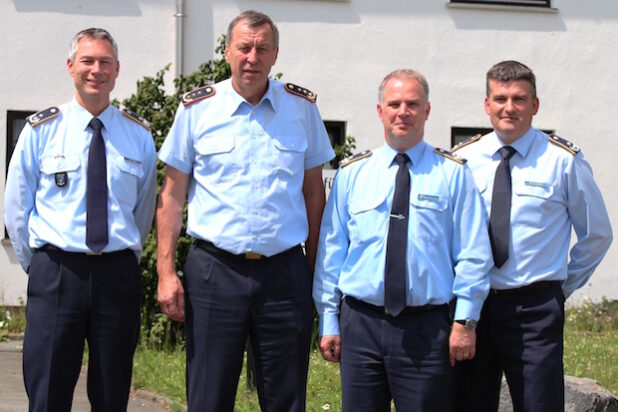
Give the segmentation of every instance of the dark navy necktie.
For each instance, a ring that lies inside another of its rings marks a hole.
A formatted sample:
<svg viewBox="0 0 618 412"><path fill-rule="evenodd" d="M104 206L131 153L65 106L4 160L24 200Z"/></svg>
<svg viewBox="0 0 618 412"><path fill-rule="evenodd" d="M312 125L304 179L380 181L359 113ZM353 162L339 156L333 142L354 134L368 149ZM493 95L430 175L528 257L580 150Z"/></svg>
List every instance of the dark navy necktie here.
<svg viewBox="0 0 618 412"><path fill-rule="evenodd" d="M493 187L490 216L489 233L495 267L499 268L505 263L508 258L510 234L511 183L511 174L509 160L516 152L515 148L508 146L504 146L498 150L502 158L496 170Z"/></svg>
<svg viewBox="0 0 618 412"><path fill-rule="evenodd" d="M90 249L96 253L100 253L108 243L108 221L107 198L108 191L107 184L107 175L105 145L102 134L103 123L96 117L90 121L89 125L93 132L88 155L86 200L87 214L86 239L86 244Z"/></svg>
<svg viewBox="0 0 618 412"><path fill-rule="evenodd" d="M386 312L396 317L406 306L406 261L410 187L410 177L407 165L410 159L405 153L397 153L395 160L399 166L396 176L395 188L390 217L386 251L385 278L385 293L384 297Z"/></svg>

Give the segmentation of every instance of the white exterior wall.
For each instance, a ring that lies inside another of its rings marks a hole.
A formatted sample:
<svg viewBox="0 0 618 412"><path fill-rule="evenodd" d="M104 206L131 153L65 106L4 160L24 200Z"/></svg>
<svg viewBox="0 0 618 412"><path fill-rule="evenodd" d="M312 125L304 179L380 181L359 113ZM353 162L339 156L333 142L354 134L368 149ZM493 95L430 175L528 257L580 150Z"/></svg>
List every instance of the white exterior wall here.
<svg viewBox="0 0 618 412"><path fill-rule="evenodd" d="M534 123L536 127L550 129L579 145L592 166L606 202L614 230L618 232L618 194L611 181L617 177L614 167L618 151L608 140L618 97L618 87L612 75L618 65L618 53L613 45L618 35L618 3L601 0L552 0L553 11L522 9L453 8L444 0L352 0L348 1L308 0L186 0L184 72L194 71L202 61L213 58L217 38L226 31L228 23L241 11L251 8L265 12L277 23L281 36L279 57L272 73L283 72L283 79L309 88L318 94L318 104L325 120L346 120L348 133L357 139L357 150L381 146L383 133L376 114L377 88L383 76L395 68L412 67L423 72L429 81L432 110L426 126L426 138L431 144L449 148L451 126L491 127L483 108L485 72L496 62L507 59L519 60L532 68L537 76L540 109ZM90 11L86 1L75 1L72 7L59 0L37 0L24 11L18 0L0 4L0 32L8 47L0 51L0 132L5 134L6 110L46 107L67 100L73 90L63 65L68 39L82 27L99 24L110 29L120 45L121 74L114 95L122 99L133 92L135 81L145 75L151 75L174 58L174 3L170 0L117 0L101 3L98 10ZM614 244L589 283L569 301L576 302L587 296L599 301L602 296L618 299L618 245ZM11 247L5 244L0 253L0 271L23 277L15 265ZM8 288L4 275L0 274L0 291ZM32 96L37 96L38 105L32 105ZM35 49L25 58L28 49Z"/></svg>

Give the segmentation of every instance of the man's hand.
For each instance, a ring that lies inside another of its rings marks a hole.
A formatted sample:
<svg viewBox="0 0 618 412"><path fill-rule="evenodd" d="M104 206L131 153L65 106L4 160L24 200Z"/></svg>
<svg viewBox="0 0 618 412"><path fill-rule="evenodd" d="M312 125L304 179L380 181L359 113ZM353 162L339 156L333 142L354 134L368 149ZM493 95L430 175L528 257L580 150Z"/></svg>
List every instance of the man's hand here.
<svg viewBox="0 0 618 412"><path fill-rule="evenodd" d="M173 275L163 276L159 275L157 294L157 300L163 312L172 320L180 322L184 322L185 316L184 289L180 280L174 273Z"/></svg>
<svg viewBox="0 0 618 412"><path fill-rule="evenodd" d="M476 335L475 331L468 331L461 323L454 322L451 330L449 346L449 355L450 365L453 367L456 361L460 361L473 359L475 355L476 343Z"/></svg>
<svg viewBox="0 0 618 412"><path fill-rule="evenodd" d="M328 361L336 362L340 362L341 344L341 337L338 335L327 335L319 337L318 345L324 359Z"/></svg>

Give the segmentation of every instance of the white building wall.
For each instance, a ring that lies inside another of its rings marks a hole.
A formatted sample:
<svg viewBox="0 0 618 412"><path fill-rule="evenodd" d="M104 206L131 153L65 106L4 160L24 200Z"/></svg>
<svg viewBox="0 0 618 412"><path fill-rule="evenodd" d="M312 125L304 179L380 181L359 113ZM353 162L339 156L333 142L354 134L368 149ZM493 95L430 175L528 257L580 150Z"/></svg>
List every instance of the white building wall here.
<svg viewBox="0 0 618 412"><path fill-rule="evenodd" d="M272 73L283 72L283 79L307 87L318 94L318 104L325 120L346 120L348 133L357 139L357 150L381 146L383 134L376 113L377 87L383 76L395 68L412 67L424 72L429 82L432 111L426 126L426 139L433 145L449 148L451 126L491 127L483 108L485 73L492 64L505 59L517 59L530 66L537 75L540 109L534 124L540 128L553 129L560 135L578 144L591 164L605 198L614 230L618 230L618 194L612 181L617 177L614 167L618 151L606 136L611 136L618 89L612 74L617 66L618 58L614 43L618 35L618 3L601 0L553 0L554 11L523 9L453 8L444 0L390 0L385 2L373 0L330 1L326 0L186 0L184 63L186 73L195 70L201 62L214 57L215 40L226 31L228 23L241 11L252 8L264 11L277 23L281 34L279 57ZM115 0L102 2L47 0L3 0L0 4L0 33L8 46L0 50L0 132L5 137L6 109L37 109L60 103L70 98L72 87L64 65L68 39L85 26L100 25L109 29L120 44L121 74L113 96L124 98L134 91L135 81L146 75L151 75L174 59L174 3L170 0ZM597 301L603 296L618 298L618 246L614 244L590 282L572 298L575 303L587 295ZM25 278L15 264L11 247L4 242L0 252L0 292Z"/></svg>

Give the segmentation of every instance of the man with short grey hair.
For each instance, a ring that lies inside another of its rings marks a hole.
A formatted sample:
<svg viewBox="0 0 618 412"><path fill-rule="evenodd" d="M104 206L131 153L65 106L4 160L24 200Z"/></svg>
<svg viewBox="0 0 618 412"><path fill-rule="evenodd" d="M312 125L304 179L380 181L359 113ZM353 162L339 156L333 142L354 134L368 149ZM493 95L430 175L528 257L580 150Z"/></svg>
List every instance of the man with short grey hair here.
<svg viewBox="0 0 618 412"><path fill-rule="evenodd" d="M454 405L454 377L452 367L454 363L475 357L475 325L489 287L487 273L492 264L484 211L471 174L464 161L444 150L432 147L424 141L424 126L430 112L429 91L425 77L416 70L395 70L385 77L379 88L377 112L384 129L384 145L375 151L366 151L341 163L325 209L321 227L313 289L313 295L319 318L319 348L325 360L341 362L342 400L344 412L388 412L393 399L397 410L422 411L451 411ZM451 326L448 303L456 296L455 323Z"/></svg>
<svg viewBox="0 0 618 412"><path fill-rule="evenodd" d="M119 72L117 45L108 32L97 27L80 31L73 39L66 65L75 85L75 97L71 102L44 110L30 117L20 136L9 165L5 197L5 223L16 254L29 279L23 357L24 380L32 411L70 411L75 387L81 369L84 343L88 342L88 397L94 411L126 411L130 388L133 358L139 332L141 289L139 263L142 247L150 231L154 213L156 189L155 150L148 123L127 110L120 110L110 104L110 95Z"/></svg>
<svg viewBox="0 0 618 412"><path fill-rule="evenodd" d="M257 11L246 11L232 21L226 42L225 57L231 69L231 79L187 93L179 106L174 123L158 155L167 165L157 213L158 259L158 300L163 311L172 319L185 322L187 339L187 395L189 411L233 411L245 344L249 335L254 356L257 388L261 408L266 411L301 411L305 409L306 384L313 315L311 296L311 280L320 221L325 200L321 169L323 164L334 157L322 119L316 106L316 96L306 88L267 78L278 54L277 28L269 17ZM195 238L186 260L183 284L176 273L175 254L187 194L188 198L187 233ZM300 245L303 241L306 246L306 257Z"/></svg>

